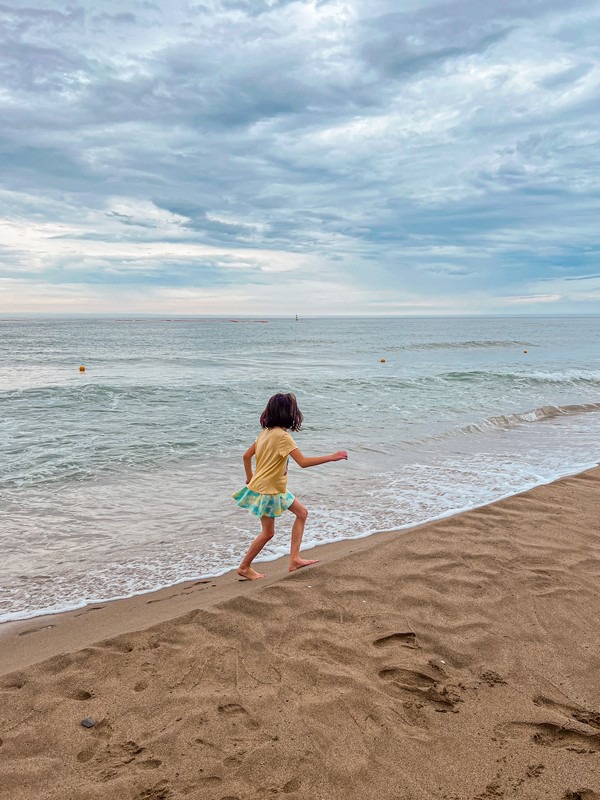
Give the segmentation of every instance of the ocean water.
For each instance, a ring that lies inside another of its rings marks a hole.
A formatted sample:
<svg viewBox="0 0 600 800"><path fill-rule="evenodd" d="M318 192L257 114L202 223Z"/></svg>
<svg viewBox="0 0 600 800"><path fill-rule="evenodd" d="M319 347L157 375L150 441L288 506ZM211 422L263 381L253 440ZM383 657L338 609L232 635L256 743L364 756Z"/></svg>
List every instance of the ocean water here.
<svg viewBox="0 0 600 800"><path fill-rule="evenodd" d="M306 421L296 440L304 453L312 456L347 448L350 460L304 470L291 463L289 487L310 510L305 545L363 536L376 530L407 527L471 508L598 464L600 457L600 319L591 317L477 318L318 319L253 321L169 319L16 319L0 321L0 621L19 619L155 589L175 582L220 574L236 565L260 526L229 497L245 483L241 455L259 431L258 418L269 396L278 391L295 391ZM273 558L288 551L291 515L286 515L264 557Z"/></svg>

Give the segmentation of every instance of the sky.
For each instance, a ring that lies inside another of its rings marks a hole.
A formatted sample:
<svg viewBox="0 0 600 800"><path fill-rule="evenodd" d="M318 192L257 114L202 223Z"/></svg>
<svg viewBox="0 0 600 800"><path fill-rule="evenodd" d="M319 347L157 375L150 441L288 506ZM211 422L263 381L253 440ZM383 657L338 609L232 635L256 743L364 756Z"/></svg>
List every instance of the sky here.
<svg viewBox="0 0 600 800"><path fill-rule="evenodd" d="M0 313L131 313L288 315L351 314L383 315L600 313L600 0L158 0L0 0Z"/></svg>

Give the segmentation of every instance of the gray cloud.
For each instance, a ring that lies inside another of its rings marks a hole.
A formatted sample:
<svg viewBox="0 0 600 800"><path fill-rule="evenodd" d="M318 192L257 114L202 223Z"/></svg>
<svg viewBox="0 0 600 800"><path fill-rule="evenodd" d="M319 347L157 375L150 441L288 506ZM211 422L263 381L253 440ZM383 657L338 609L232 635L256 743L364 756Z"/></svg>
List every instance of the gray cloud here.
<svg viewBox="0 0 600 800"><path fill-rule="evenodd" d="M278 285L292 285L300 268L345 291L381 285L393 296L410 285L413 291L465 297L464 280L494 308L494 297L543 295L528 287L542 281L594 270L600 200L598 101L600 78L599 38L600 2L507 1L499 5L466 0L408 2L401 11L392 0L333 0L327 2L224 0L199 4L132 2L127 8L108 0L97 6L51 0L0 6L0 99L3 121L0 148L3 200L0 275L38 280L61 281L60 264L69 261L68 241L81 252L82 269L64 271L65 282L120 284L130 271L137 286L173 285L173 258L155 259L151 247L160 242L220 250L209 269L190 256L177 286L229 286L258 272L233 271L220 252L256 251L255 265L277 252ZM148 248L133 260L107 252L115 242ZM29 252L15 232L23 224L33 232ZM27 251L36 269L26 270ZM139 270L145 257L153 268Z"/></svg>

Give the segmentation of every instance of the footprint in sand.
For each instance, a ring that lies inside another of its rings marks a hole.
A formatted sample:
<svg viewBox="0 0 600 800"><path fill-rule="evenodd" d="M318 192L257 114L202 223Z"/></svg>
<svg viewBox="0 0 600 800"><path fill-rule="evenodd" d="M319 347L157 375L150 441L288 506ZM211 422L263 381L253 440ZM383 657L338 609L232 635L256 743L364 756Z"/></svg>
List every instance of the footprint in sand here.
<svg viewBox="0 0 600 800"><path fill-rule="evenodd" d="M538 696L533 699L534 704L543 706L557 710L574 719L582 723L594 728L600 729L600 712L594 711L589 711L576 706L572 706L554 701L544 696Z"/></svg>
<svg viewBox="0 0 600 800"><path fill-rule="evenodd" d="M167 782L163 780L159 782L152 787L143 790L136 796L136 800L167 800L172 795Z"/></svg>
<svg viewBox="0 0 600 800"><path fill-rule="evenodd" d="M401 696L404 692L417 693L425 700L431 703L436 711L442 712L449 711L458 712L456 705L462 701L460 694L453 688L441 684L435 679L424 673L400 667L390 667L379 670L379 677L400 693Z"/></svg>
<svg viewBox="0 0 600 800"><path fill-rule="evenodd" d="M218 706L219 713L229 717L240 719L247 728L252 729L257 729L259 725L242 706L235 704L226 704Z"/></svg>
<svg viewBox="0 0 600 800"><path fill-rule="evenodd" d="M600 734L590 733L563 726L552 722L540 723L516 722L500 727L497 732L500 738L514 738L523 734L529 734L534 743L546 747L561 748L583 754L591 754L600 751Z"/></svg>
<svg viewBox="0 0 600 800"><path fill-rule="evenodd" d="M112 727L109 721L105 718L104 718L98 722L93 730L98 735L102 738L110 739L112 735L113 731Z"/></svg>
<svg viewBox="0 0 600 800"><path fill-rule="evenodd" d="M146 604L151 604L156 603L163 602L172 598L180 596L181 593L178 592L173 594L166 596L168 597L157 598L146 601Z"/></svg>
<svg viewBox="0 0 600 800"><path fill-rule="evenodd" d="M214 744L204 739L200 738L195 738L192 743L196 745L207 748L210 750L215 750L219 752L223 752L221 748Z"/></svg>
<svg viewBox="0 0 600 800"><path fill-rule="evenodd" d="M92 606L87 608L82 612L75 614L76 618L95 611L102 610L105 606Z"/></svg>
<svg viewBox="0 0 600 800"><path fill-rule="evenodd" d="M105 649L113 652L124 653L124 654L132 652L135 648L127 641L116 639L108 639L100 642L94 645L94 648Z"/></svg>
<svg viewBox="0 0 600 800"><path fill-rule="evenodd" d="M75 690L67 695L68 698L80 701L85 701L89 700L93 697L92 693L86 690Z"/></svg>
<svg viewBox="0 0 600 800"><path fill-rule="evenodd" d="M110 746L111 753L113 753L123 759L120 763L129 763L138 755L145 751L144 747L131 740L125 742Z"/></svg>
<svg viewBox="0 0 600 800"><path fill-rule="evenodd" d="M160 767L162 763L159 759L148 759L141 762L140 761L139 766L144 769L156 769Z"/></svg>
<svg viewBox="0 0 600 800"><path fill-rule="evenodd" d="M76 759L79 763L86 763L91 760L94 756L97 749L97 744L95 743L85 748L77 754Z"/></svg>
<svg viewBox="0 0 600 800"><path fill-rule="evenodd" d="M51 629L57 626L50 624L44 626L33 628L23 631L18 634L19 637L26 636L38 632Z"/></svg>
<svg viewBox="0 0 600 800"><path fill-rule="evenodd" d="M567 729L559 725L552 723L543 723L534 726L536 729L532 737L534 742L540 745L552 747L561 747L578 752L588 752L592 753L597 752L600 747L600 734L589 734Z"/></svg>
<svg viewBox="0 0 600 800"><path fill-rule="evenodd" d="M103 783L107 783L114 780L118 777L118 773L116 769L109 769L102 770L98 775L98 781Z"/></svg>
<svg viewBox="0 0 600 800"><path fill-rule="evenodd" d="M141 761L137 760L138 756L146 752L146 748L137 744L135 741L130 740L128 741L108 745L108 751L111 761L108 765L104 763L105 769L99 774L99 779L104 782L111 781L118 777L120 770L135 761L138 767L145 770L151 770L158 769L162 764L161 760L154 758L146 758ZM80 763L84 763L90 760L94 757L96 748L93 744L78 754L77 759Z"/></svg>
<svg viewBox="0 0 600 800"><path fill-rule="evenodd" d="M600 800L600 794L590 789L580 789L573 791L569 790L563 795L563 800Z"/></svg>
<svg viewBox="0 0 600 800"><path fill-rule="evenodd" d="M399 667L390 667L379 670L379 676L385 680L391 680L397 683L404 688L411 690L421 690L430 688L436 684L436 680L425 674Z"/></svg>
<svg viewBox="0 0 600 800"><path fill-rule="evenodd" d="M202 777L198 779L197 783L202 786L215 786L221 784L223 779L221 777L214 775L210 776Z"/></svg>
<svg viewBox="0 0 600 800"><path fill-rule="evenodd" d="M482 681L491 687L498 685L505 685L506 681L496 672L492 670L487 670L482 672L480 676Z"/></svg>
<svg viewBox="0 0 600 800"><path fill-rule="evenodd" d="M409 631L407 632L397 632L386 635L376 639L373 642L374 646L379 648L398 644L402 646L414 649L418 648L416 637L416 633Z"/></svg>
<svg viewBox="0 0 600 800"><path fill-rule="evenodd" d="M587 725L594 728L600 729L600 713L575 709L571 714L574 719Z"/></svg>

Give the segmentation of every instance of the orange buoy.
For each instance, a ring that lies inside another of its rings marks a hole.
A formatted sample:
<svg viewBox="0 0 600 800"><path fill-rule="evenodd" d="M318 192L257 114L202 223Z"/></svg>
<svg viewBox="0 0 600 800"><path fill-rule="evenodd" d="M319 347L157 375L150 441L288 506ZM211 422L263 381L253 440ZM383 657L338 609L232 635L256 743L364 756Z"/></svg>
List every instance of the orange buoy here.
<svg viewBox="0 0 600 800"><path fill-rule="evenodd" d="M385 358L381 358L380 361L381 363L385 363L386 361L386 359Z"/></svg>
<svg viewBox="0 0 600 800"><path fill-rule="evenodd" d="M79 371L82 373L86 371L86 367L82 365L79 367Z"/></svg>

